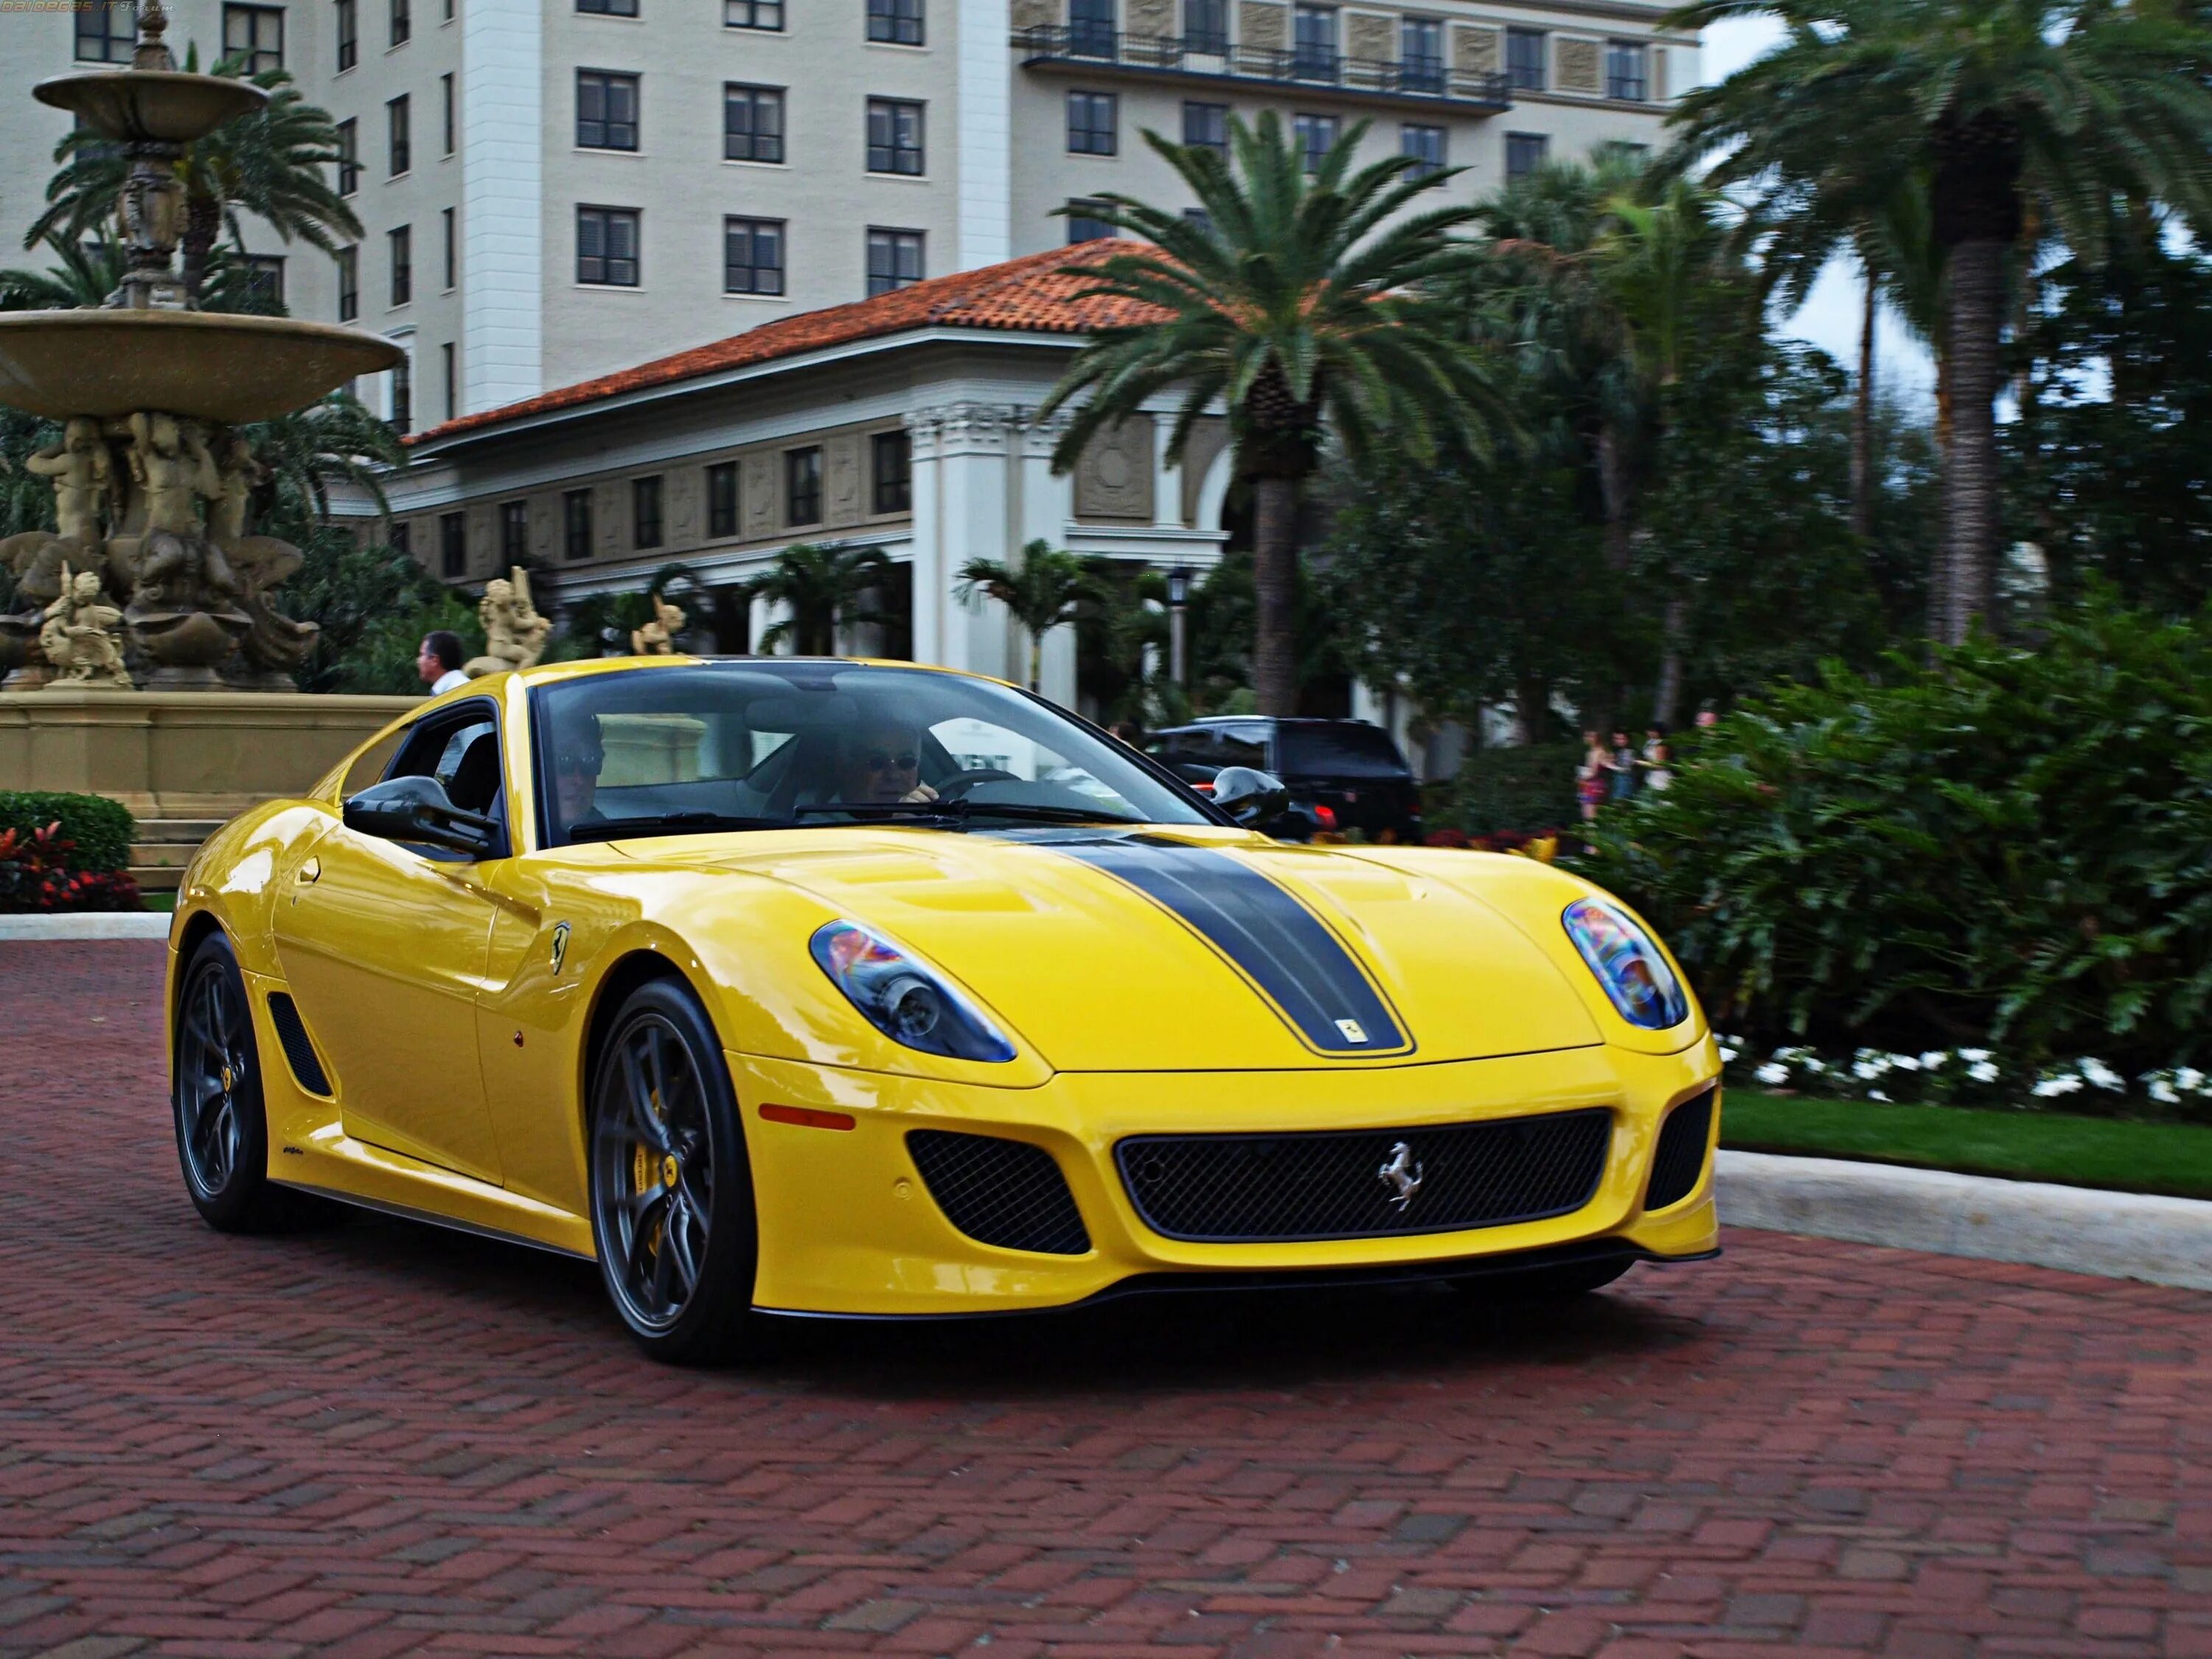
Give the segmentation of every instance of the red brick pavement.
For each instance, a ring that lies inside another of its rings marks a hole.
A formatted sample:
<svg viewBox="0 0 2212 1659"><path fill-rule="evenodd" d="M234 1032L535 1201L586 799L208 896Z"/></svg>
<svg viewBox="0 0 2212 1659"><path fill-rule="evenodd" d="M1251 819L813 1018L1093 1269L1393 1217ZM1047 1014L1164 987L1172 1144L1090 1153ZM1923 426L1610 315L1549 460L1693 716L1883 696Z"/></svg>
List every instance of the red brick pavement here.
<svg viewBox="0 0 2212 1659"><path fill-rule="evenodd" d="M217 1237L190 1213L176 1172L155 1042L158 951L144 945L0 945L7 1061L0 1147L0 1652L226 1655L886 1653L1371 1655L2212 1655L2212 1297L1742 1232L1721 1263L1669 1273L1647 1269L1564 1316L1471 1316L1442 1294L1133 1305L1087 1316L955 1328L804 1327L774 1360L724 1375L664 1370L632 1352L587 1267L379 1218L269 1241Z"/></svg>

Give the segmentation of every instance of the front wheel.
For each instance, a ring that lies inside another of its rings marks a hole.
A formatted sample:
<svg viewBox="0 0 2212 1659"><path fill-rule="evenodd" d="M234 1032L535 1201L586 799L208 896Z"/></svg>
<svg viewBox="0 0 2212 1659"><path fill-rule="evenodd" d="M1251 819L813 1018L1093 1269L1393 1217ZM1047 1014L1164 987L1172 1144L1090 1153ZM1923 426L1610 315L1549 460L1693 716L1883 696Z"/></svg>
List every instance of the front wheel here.
<svg viewBox="0 0 2212 1659"><path fill-rule="evenodd" d="M611 1301L640 1346L654 1358L678 1364L714 1363L736 1357L747 1338L757 1246L750 1170L733 1092L714 1030L695 996L679 982L655 979L631 994L617 1013L597 1066L592 1095L591 1203L596 1252Z"/></svg>
<svg viewBox="0 0 2212 1659"><path fill-rule="evenodd" d="M264 1231L285 1219L284 1194L267 1181L268 1135L256 1039L244 979L227 939L212 933L196 948L185 970L176 1011L173 1072L173 1109L180 1163L189 1196L202 1218L218 1231Z"/></svg>

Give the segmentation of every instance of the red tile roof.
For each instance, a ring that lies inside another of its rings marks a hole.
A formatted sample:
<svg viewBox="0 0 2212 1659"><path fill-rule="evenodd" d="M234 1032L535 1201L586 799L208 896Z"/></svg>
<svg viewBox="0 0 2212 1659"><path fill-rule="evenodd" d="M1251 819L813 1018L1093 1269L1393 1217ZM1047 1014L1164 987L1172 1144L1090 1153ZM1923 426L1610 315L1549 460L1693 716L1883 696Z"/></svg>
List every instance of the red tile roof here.
<svg viewBox="0 0 2212 1659"><path fill-rule="evenodd" d="M605 398L887 335L934 326L1076 334L1164 313L1139 301L1082 293L1091 278L1066 267L1090 265L1132 245L1102 239L928 280L869 300L799 313L718 341L495 409L461 416L423 431L408 441L417 445L492 427L521 417L570 408Z"/></svg>

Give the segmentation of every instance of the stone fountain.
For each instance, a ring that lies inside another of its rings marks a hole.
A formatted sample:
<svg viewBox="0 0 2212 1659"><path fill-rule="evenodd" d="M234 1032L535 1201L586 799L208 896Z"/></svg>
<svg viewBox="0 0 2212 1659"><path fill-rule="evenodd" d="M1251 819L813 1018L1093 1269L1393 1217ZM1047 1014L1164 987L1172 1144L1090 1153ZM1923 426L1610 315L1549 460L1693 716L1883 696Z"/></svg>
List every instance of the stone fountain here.
<svg viewBox="0 0 2212 1659"><path fill-rule="evenodd" d="M62 437L28 462L54 489L58 527L0 540L0 562L15 575L17 611L0 616L0 664L11 668L9 691L40 684L130 690L126 659L154 690L292 690L290 675L316 633L274 610L270 592L301 562L296 548L248 532L248 501L264 475L248 442L231 428L306 406L354 378L392 368L403 355L391 342L349 328L280 318L200 313L173 270L186 207L177 164L187 144L266 103L267 94L242 80L179 72L162 38L167 24L160 0L144 0L131 67L64 76L39 83L33 94L122 148L131 166L120 206L128 270L102 307L0 314L0 403L61 422Z"/></svg>

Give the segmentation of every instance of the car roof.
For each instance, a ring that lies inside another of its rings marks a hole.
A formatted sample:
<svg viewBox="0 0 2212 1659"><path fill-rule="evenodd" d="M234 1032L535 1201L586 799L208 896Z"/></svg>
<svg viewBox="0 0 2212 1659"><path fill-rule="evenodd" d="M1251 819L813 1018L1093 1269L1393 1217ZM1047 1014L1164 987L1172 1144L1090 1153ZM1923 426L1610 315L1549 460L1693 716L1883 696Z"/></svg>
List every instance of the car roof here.
<svg viewBox="0 0 2212 1659"><path fill-rule="evenodd" d="M895 668L1012 684L1006 681L952 667L902 660L849 657L821 657L684 654L579 659L512 671L511 678L527 686L590 677L599 673L684 667L764 664L780 666L811 664L844 667Z"/></svg>

